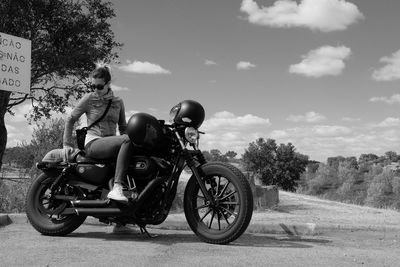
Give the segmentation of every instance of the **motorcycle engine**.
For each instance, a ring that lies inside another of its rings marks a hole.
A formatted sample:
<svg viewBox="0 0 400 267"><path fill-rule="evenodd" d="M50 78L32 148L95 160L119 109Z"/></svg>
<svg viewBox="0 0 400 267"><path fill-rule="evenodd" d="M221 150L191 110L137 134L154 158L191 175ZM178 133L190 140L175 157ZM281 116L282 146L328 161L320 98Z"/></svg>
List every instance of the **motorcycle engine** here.
<svg viewBox="0 0 400 267"><path fill-rule="evenodd" d="M134 180L140 183L147 182L148 182L155 178L157 174L157 165L151 158L143 156L136 156L131 160L128 171L128 176L131 178L136 179Z"/></svg>

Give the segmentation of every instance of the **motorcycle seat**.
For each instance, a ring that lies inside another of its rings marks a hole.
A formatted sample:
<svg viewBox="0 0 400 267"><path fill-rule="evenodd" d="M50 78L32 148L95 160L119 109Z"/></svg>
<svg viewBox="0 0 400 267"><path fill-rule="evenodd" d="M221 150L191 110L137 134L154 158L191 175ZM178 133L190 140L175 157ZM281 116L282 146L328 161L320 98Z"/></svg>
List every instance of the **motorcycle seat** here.
<svg viewBox="0 0 400 267"><path fill-rule="evenodd" d="M98 159L87 157L86 157L84 153L80 153L78 154L77 154L75 159L76 163L85 163L98 164L102 164L109 163L111 162L109 161L113 159Z"/></svg>

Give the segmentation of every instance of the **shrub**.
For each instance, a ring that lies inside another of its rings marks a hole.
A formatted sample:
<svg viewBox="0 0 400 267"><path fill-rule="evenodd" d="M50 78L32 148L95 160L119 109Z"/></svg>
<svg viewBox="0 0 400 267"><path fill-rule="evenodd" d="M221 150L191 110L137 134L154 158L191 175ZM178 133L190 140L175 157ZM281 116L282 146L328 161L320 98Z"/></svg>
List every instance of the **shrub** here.
<svg viewBox="0 0 400 267"><path fill-rule="evenodd" d="M381 174L374 177L368 188L367 193L366 204L376 207L381 208L385 208L391 206L393 201L393 191L392 182L394 175L390 170L384 170Z"/></svg>

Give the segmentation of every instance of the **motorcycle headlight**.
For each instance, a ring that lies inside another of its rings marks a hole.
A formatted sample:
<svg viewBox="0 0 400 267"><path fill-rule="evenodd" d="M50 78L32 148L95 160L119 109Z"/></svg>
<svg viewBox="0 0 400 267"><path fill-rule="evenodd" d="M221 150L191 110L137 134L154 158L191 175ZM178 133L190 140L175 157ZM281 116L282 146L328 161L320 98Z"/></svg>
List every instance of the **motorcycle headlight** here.
<svg viewBox="0 0 400 267"><path fill-rule="evenodd" d="M193 144L196 143L199 138L199 134L198 130L192 127L187 127L185 130L185 137L187 141Z"/></svg>

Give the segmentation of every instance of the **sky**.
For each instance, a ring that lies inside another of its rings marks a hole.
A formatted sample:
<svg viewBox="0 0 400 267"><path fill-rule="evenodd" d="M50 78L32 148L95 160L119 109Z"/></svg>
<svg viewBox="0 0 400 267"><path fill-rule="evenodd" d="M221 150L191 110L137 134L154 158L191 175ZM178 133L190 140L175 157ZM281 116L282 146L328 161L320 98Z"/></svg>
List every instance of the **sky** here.
<svg viewBox="0 0 400 267"><path fill-rule="evenodd" d="M124 99L127 117L138 111L150 113L160 119L168 120L169 110L180 101L190 99L200 102L206 110L206 118L201 128L206 134L201 136L200 145L201 150L219 149L223 153L232 150L242 155L250 143L261 137L275 139L278 144L291 142L299 153L307 155L313 160L324 161L330 156L359 156L364 153L382 155L389 150L400 154L400 94L399 90L400 72L400 1L396 0L277 0L140 0L130 1L112 0L116 16L111 22L116 39L125 45L119 52L121 62L112 64L112 86L116 94ZM6 115L9 148L24 140L30 141L33 126L28 124L23 115L29 112L29 105L20 105L15 110L16 116Z"/></svg>

